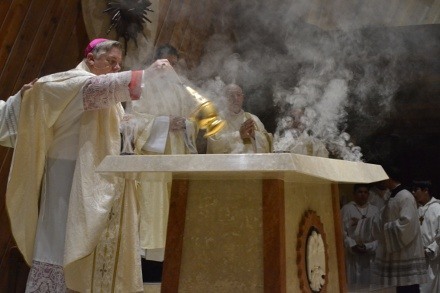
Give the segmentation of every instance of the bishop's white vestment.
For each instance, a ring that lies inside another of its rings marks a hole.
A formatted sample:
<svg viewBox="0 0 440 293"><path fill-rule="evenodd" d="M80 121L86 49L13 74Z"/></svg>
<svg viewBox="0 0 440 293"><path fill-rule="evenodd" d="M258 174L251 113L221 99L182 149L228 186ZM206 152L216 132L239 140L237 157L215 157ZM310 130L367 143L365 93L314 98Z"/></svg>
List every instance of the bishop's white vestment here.
<svg viewBox="0 0 440 293"><path fill-rule="evenodd" d="M128 188L121 179L103 176L94 172L96 167L106 155L118 155L120 148L119 122L124 112L119 102L138 97L142 72L126 72L97 76L89 72L84 60L74 69L40 78L31 89L26 91L21 104L17 138L6 195L6 203L14 238L27 263L32 266L27 285L27 292L38 291L44 288L52 292L63 291L64 277L68 288L83 292L91 291L93 287L115 286L117 290L128 292L142 290L139 254L130 252L127 246L136 247L137 226L134 196L123 196ZM115 279L109 284L94 284L94 276L98 276L99 270L112 273ZM98 253L99 244L106 241L107 258L113 260L113 266L97 265L97 261L104 262L105 258ZM108 237L110 219L115 214L119 215L118 229L113 229L113 237ZM121 244L120 237L125 233L125 239ZM111 250L118 246L117 254ZM116 266L115 259L120 262Z"/></svg>

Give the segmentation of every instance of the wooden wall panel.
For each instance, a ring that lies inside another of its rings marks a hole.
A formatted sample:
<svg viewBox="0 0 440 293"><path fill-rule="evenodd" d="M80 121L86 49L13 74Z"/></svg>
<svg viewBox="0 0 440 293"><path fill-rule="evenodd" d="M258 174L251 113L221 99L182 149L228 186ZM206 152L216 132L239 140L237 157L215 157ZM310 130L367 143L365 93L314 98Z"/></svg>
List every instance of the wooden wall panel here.
<svg viewBox="0 0 440 293"><path fill-rule="evenodd" d="M192 9L191 4L192 0L184 0L182 5L181 10L178 16L177 21L175 25L172 30L171 35L172 45L173 45L177 48L181 48L182 40L184 36L185 32L188 28L188 25L190 21L191 17L191 13Z"/></svg>
<svg viewBox="0 0 440 293"><path fill-rule="evenodd" d="M9 53L4 67L0 75L0 83L2 86L0 89L0 97L7 97L13 92L15 83L21 70L23 69L23 65L26 57L36 36L36 31L42 22L45 12L49 5L53 4L53 0L46 2L46 0L33 0L30 5L28 12L22 23L19 33L13 44L11 52Z"/></svg>
<svg viewBox="0 0 440 293"><path fill-rule="evenodd" d="M157 32L155 38L155 44L160 44L160 41L158 41L163 25L164 27L166 17L170 6L172 1L173 0L161 0L159 4L159 14L158 21Z"/></svg>
<svg viewBox="0 0 440 293"><path fill-rule="evenodd" d="M181 12L182 5L185 0L170 0L167 12L160 15L160 17L166 15L163 21L158 28L158 31L156 40L157 44L169 43L173 30L177 23L177 21Z"/></svg>
<svg viewBox="0 0 440 293"><path fill-rule="evenodd" d="M2 261L7 251L8 246L11 240L11 236L10 232L9 225L1 226L0 241L0 261ZM12 156L12 151L6 148L3 148L2 151L4 151L4 158L0 167L0 177L3 182L3 178L7 178L9 172L9 168ZM0 223L9 223L9 222L5 207L5 201L1 199L0 204ZM4 195L6 191L6 184L0 184L0 194Z"/></svg>
<svg viewBox="0 0 440 293"><path fill-rule="evenodd" d="M207 40L212 34L212 23L214 20L214 8L219 0L196 1L198 0L166 0L160 2L160 10L158 30L156 38L156 46L162 44L169 43L177 48L181 53L190 68L196 66L200 60Z"/></svg>
<svg viewBox="0 0 440 293"><path fill-rule="evenodd" d="M7 13L12 2L12 0L4 0L0 1L0 28L6 20L5 17Z"/></svg>
<svg viewBox="0 0 440 293"><path fill-rule="evenodd" d="M88 42L87 36L81 10L81 0L1 0L0 5L0 98L6 99L20 89L22 85L37 77L69 69L75 66L82 58L83 51ZM5 207L5 195L8 175L13 151L7 148L0 147L0 292L23 292L28 272L28 268L15 246L10 230L8 217Z"/></svg>
<svg viewBox="0 0 440 293"><path fill-rule="evenodd" d="M62 21L62 25L58 25L47 53L47 60L45 60L40 72L40 76L55 72L61 71L67 68L71 68L75 66L77 61L82 58L83 51L89 41L84 36L86 35L85 30L85 26L83 22L81 10L79 4L79 0L74 1L70 0L65 2L65 7L58 21Z"/></svg>
<svg viewBox="0 0 440 293"><path fill-rule="evenodd" d="M185 35L181 45L181 50L186 53L186 60L189 67L193 67L197 65L202 55L205 44L209 37L212 33L211 28L211 24L213 16L213 1L202 2L193 0L190 19L186 30L185 31ZM178 37L175 34L174 38Z"/></svg>
<svg viewBox="0 0 440 293"><path fill-rule="evenodd" d="M24 61L22 68L26 68L26 70L21 70L13 88L14 92L20 89L22 85L32 80L37 76L39 76L39 72L47 54L48 43L51 39L56 29L59 17L63 8L64 1L50 0L52 1L47 1L48 7L43 17L43 19L35 34L34 42L31 45L27 56Z"/></svg>
<svg viewBox="0 0 440 293"><path fill-rule="evenodd" d="M0 45L1 43L0 52L0 67L1 73L12 50L14 44L19 32L24 19L25 19L29 6L32 0L13 0L13 3L10 5L9 10L5 11L6 12L6 16L0 28Z"/></svg>
<svg viewBox="0 0 440 293"><path fill-rule="evenodd" d="M85 28L81 10L80 6L77 6L77 9L70 10L69 14L73 14L75 21L74 25L69 33L69 38L63 37L66 46L61 48L61 51L54 53L59 56L63 56L63 59L59 63L68 68L73 68L77 66L78 62L83 59L84 55L84 50L87 45L89 41L85 36L88 36ZM76 58L72 58L73 55ZM59 71L59 69L56 70Z"/></svg>

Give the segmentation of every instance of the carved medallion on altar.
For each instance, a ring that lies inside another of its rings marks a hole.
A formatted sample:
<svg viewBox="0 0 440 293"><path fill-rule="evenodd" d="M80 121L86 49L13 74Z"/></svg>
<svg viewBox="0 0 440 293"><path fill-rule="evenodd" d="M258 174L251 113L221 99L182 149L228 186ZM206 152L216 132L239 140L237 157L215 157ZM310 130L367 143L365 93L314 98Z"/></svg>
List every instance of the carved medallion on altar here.
<svg viewBox="0 0 440 293"><path fill-rule="evenodd" d="M315 211L309 210L305 212L305 213L301 221L297 241L297 255L298 275L300 283L301 292L313 293L318 292L327 292L326 289L328 281L328 248L324 228L320 218Z"/></svg>

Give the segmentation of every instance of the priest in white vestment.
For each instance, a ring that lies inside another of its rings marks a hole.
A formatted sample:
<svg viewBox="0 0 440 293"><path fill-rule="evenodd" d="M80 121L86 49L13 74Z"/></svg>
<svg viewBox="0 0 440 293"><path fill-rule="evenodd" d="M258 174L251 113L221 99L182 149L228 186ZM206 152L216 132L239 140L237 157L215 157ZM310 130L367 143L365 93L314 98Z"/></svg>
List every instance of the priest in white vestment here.
<svg viewBox="0 0 440 293"><path fill-rule="evenodd" d="M396 292L419 292L419 284L427 283L427 269L416 201L410 191L404 188L398 180L399 176L399 171L386 170L390 178L384 181L386 187L390 189L391 193L390 198L386 205L381 212L372 218L363 219L359 220L355 233L356 241L366 241L378 240L378 245L376 252L376 257L372 269L372 285L382 287L396 287Z"/></svg>
<svg viewBox="0 0 440 293"><path fill-rule="evenodd" d="M370 276L371 264L374 259L375 253L377 246L377 241L375 240L368 242L356 242L354 233L357 223L360 219L370 218L379 213L379 209L368 202L369 190L369 186L366 184L355 184L353 188L353 200L342 207L341 212L344 236L344 241L346 261L346 269L347 281L349 290L355 290L368 289L370 284Z"/></svg>
<svg viewBox="0 0 440 293"><path fill-rule="evenodd" d="M320 140L315 137L308 135L307 132L303 132L290 140L292 142L287 149L288 152L296 154L300 154L327 158L329 157L329 153L324 143Z"/></svg>
<svg viewBox="0 0 440 293"><path fill-rule="evenodd" d="M419 205L418 210L423 243L425 251L425 255L428 263L428 272L429 280L426 284L422 284L420 287L420 293L436 293L440 292L440 250L439 245L435 240L436 237L440 235L440 201L431 195L432 186L430 181L413 181L412 188L414 197Z"/></svg>
<svg viewBox="0 0 440 293"><path fill-rule="evenodd" d="M120 102L140 98L142 75L148 75L143 71L115 73L121 69L122 49L118 42L99 39L91 42L86 49L84 60L74 69L40 78L24 96L22 100L15 149L6 196L6 203L11 222L11 229L18 246L26 261L31 267L26 292L38 292L43 289L52 292L65 292L67 287L76 291L84 292L94 290L94 277L100 269L102 273L111 271L116 279L111 282L112 290L124 292L142 291L141 273L136 267L141 265L136 252L137 235L136 204L134 196L127 196L126 188L122 179L105 177L94 172L95 168L106 155L118 155L120 148L119 122L124 112ZM125 238L119 245L118 253L124 254L113 267L95 267L95 260L106 258L95 253L98 243L102 242L109 220L116 213L114 203L120 201L120 226ZM161 62L168 67L168 62Z"/></svg>
<svg viewBox="0 0 440 293"><path fill-rule="evenodd" d="M197 131L196 124L189 119L191 113L195 108L195 102L184 87L180 78L171 66L159 74L151 76L143 82L142 94L139 100L131 102L127 110L129 118L128 122L134 129L134 136L137 137L135 144L135 153L143 155L162 155L191 154L197 153L195 142ZM170 174L145 174L139 179L137 191L140 208L140 244L146 259L158 262L162 262L164 258L171 186L172 179ZM128 124L125 129L130 128Z"/></svg>
<svg viewBox="0 0 440 293"><path fill-rule="evenodd" d="M370 193L368 201L373 205L377 207L379 210L383 208L388 200L390 196L390 192L387 188L383 187L381 183L376 183L370 189Z"/></svg>
<svg viewBox="0 0 440 293"><path fill-rule="evenodd" d="M329 158L329 152L326 147L326 146L321 140L314 136L310 135L310 131L306 129L307 120L304 114L305 110L301 108L293 108L289 110L289 115L283 118L280 124L284 128L280 132L276 134L276 143L274 146L275 152L286 152L305 155Z"/></svg>
<svg viewBox="0 0 440 293"><path fill-rule="evenodd" d="M233 154L256 153L268 153L272 152L272 134L267 132L263 124L258 117L248 112L245 112L242 108L244 100L244 95L241 87L235 84L230 84L225 87L225 93L227 108L223 113L223 117L226 121L226 125L223 130L207 139L207 154Z"/></svg>

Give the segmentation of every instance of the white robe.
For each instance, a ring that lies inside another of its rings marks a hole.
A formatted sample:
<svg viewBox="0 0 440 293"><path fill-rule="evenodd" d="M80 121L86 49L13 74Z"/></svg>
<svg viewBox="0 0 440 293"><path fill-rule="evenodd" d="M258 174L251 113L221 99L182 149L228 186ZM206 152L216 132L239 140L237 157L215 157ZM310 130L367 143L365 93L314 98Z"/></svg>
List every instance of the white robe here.
<svg viewBox="0 0 440 293"><path fill-rule="evenodd" d="M356 240L366 242L374 239L378 240L378 246L376 252L376 256L372 270L372 285L381 287L402 286L425 283L427 280L427 270L416 202L413 195L409 191L399 186L392 192L387 204L381 211L381 212L372 218L359 221L355 232Z"/></svg>
<svg viewBox="0 0 440 293"><path fill-rule="evenodd" d="M379 190L378 188L374 187L372 188L371 188L369 192L369 196L368 200L371 204L376 206L379 210L383 208L386 204L387 200L388 201L390 194L389 190Z"/></svg>
<svg viewBox="0 0 440 293"><path fill-rule="evenodd" d="M67 266L73 264L80 259L84 259L93 252L105 227L109 212L115 199L121 195L123 186L117 184L118 180L106 179L94 174L94 168L106 154L119 154L120 139L117 125L123 110L119 102L130 99L129 84L132 80L132 72L126 72L97 77L89 71L83 60L74 70L54 74L40 78L23 98L17 142L11 169L11 179L8 185L6 200L13 234L20 250L29 264L33 262L27 285L27 291L40 290L43 286L52 291L63 290L64 285L63 266L67 277ZM72 277L70 286L79 291L84 291L78 288L90 288L88 274L85 287L80 282L77 276ZM140 285L129 282L128 287ZM27 180L26 184L22 184L23 176ZM29 145L35 142L34 149Z"/></svg>
<svg viewBox="0 0 440 293"><path fill-rule="evenodd" d="M53 140L47 152L46 170L41 197L40 211L35 246L34 260L59 265L63 265L64 251L65 225L67 221L68 207L73 176L79 149L79 136L81 124L80 121L85 110L81 92L66 107L53 125ZM118 79L114 78L108 85L114 87L125 87L127 83L125 79ZM101 105L97 107L105 108L108 105ZM119 108L121 116L123 113L123 109Z"/></svg>
<svg viewBox="0 0 440 293"><path fill-rule="evenodd" d="M367 252L364 254L358 254L353 252L351 248L357 244L354 233L356 227L353 223L353 217L359 220L365 217L370 218L380 212L375 206L368 203L365 207L361 208L353 201L342 207L341 212L342 221L343 225L345 253L346 259L346 272L349 289L356 289L367 288L370 283L370 262L374 259L377 243L376 239L370 242L362 243L366 246Z"/></svg>
<svg viewBox="0 0 440 293"><path fill-rule="evenodd" d="M294 144L289 148L289 152L291 153L307 155L327 158L329 157L329 153L324 143L320 140L314 137L309 136L304 134L304 133L296 139Z"/></svg>
<svg viewBox="0 0 440 293"><path fill-rule="evenodd" d="M0 145L8 147L14 147L16 139L17 132L18 126L18 120L21 102L21 93L19 92L13 96L9 97L6 101L0 100Z"/></svg>
<svg viewBox="0 0 440 293"><path fill-rule="evenodd" d="M264 126L257 116L242 110L237 114L228 112L225 116L226 124L223 130L217 134L212 136L207 139L207 154L233 154L256 153L270 153L272 150L272 135L266 131ZM240 135L240 128L243 123L250 118L256 123L255 135L255 139L249 139L249 141L243 141Z"/></svg>
<svg viewBox="0 0 440 293"><path fill-rule="evenodd" d="M423 219L421 226L421 228L423 243L427 257L428 263L428 272L429 282L420 286L421 293L440 293L440 250L439 246L435 240L436 236L440 234L439 227L440 229L440 201L432 197L431 200L423 206L418 207L419 217Z"/></svg>
<svg viewBox="0 0 440 293"><path fill-rule="evenodd" d="M307 131L301 131L295 128L286 129L280 133L276 133L276 142L274 146L275 152L288 152L298 154L322 157L329 158L329 152L326 147L324 143L319 139L315 137L308 135Z"/></svg>
<svg viewBox="0 0 440 293"><path fill-rule="evenodd" d="M138 101L131 101L130 113L132 122L137 130L136 135L135 153L145 155L178 154L185 154L196 153L195 142L197 129L194 123L187 119L185 130L169 131L170 116L189 118L195 106L195 102L189 95L182 85L180 79L174 70L168 70L159 74L151 75L148 79L144 79L141 97ZM158 261L163 261L166 238L169 208L169 199L171 191L171 175L162 173L153 175L147 174L139 178L137 191L138 195L140 215L140 242L141 248L146 250L146 259Z"/></svg>

